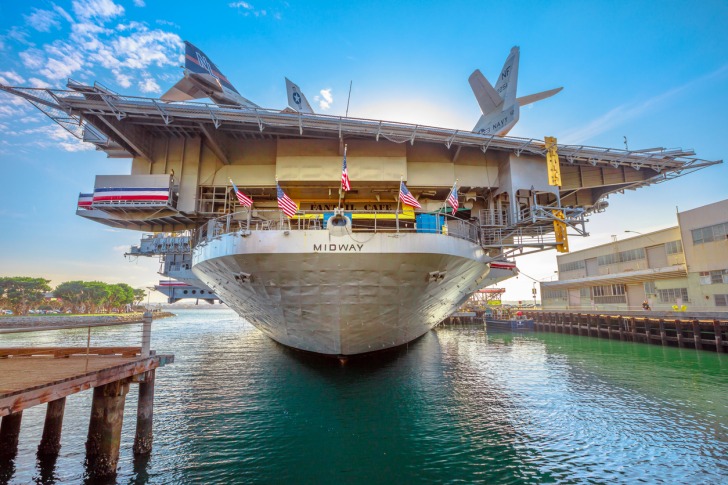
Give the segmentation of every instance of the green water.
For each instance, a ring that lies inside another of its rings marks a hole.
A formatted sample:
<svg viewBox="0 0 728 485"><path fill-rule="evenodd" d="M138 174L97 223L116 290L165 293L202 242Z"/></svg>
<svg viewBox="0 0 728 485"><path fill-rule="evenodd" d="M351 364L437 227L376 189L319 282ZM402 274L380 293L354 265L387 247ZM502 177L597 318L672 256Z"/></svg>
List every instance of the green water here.
<svg viewBox="0 0 728 485"><path fill-rule="evenodd" d="M441 327L404 349L364 360L351 360L345 365L287 349L271 341L227 310L186 311L175 318L155 322L153 348L176 353L176 363L157 372L154 451L148 460L135 460L132 455L136 387L128 396L117 483L544 483L726 483L728 468L728 355L556 334L486 333L482 327ZM10 483L82 483L85 440L91 397L90 391L68 398L61 454L55 464L38 466L34 454L42 429L44 405L24 412L19 456L10 470L3 470ZM40 344L85 344L85 330L1 338L1 345L18 345L31 339ZM139 340L138 326L95 330L92 344L135 344Z"/></svg>

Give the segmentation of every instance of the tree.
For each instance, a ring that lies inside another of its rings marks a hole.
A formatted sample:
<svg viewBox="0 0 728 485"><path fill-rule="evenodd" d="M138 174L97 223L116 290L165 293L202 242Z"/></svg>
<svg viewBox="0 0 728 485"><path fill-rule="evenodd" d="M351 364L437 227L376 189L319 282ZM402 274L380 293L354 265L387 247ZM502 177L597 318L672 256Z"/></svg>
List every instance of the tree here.
<svg viewBox="0 0 728 485"><path fill-rule="evenodd" d="M146 296L146 291L142 288L138 288L133 290L134 294L133 295L133 300L135 304L136 305L140 305L144 300Z"/></svg>
<svg viewBox="0 0 728 485"><path fill-rule="evenodd" d="M120 310L122 306L124 306L132 304L134 300L134 289L130 286L124 283L117 283L119 284L108 285L109 292L109 296L107 299L108 309L111 310L115 309Z"/></svg>
<svg viewBox="0 0 728 485"><path fill-rule="evenodd" d="M83 283L85 287L84 292L85 298L84 303L88 305L91 313L97 313L102 305L104 305L110 296L111 292L108 284L97 281Z"/></svg>
<svg viewBox="0 0 728 485"><path fill-rule="evenodd" d="M68 308L75 313L82 313L82 307L85 301L85 296L86 284L82 281L71 281L69 282L64 282L57 286L54 292L55 297L62 299L64 303L64 307Z"/></svg>
<svg viewBox="0 0 728 485"><path fill-rule="evenodd" d="M31 307L44 301L44 297L46 292L50 291L49 280L41 278L23 277L0 277L0 295L5 303L17 314L25 315Z"/></svg>

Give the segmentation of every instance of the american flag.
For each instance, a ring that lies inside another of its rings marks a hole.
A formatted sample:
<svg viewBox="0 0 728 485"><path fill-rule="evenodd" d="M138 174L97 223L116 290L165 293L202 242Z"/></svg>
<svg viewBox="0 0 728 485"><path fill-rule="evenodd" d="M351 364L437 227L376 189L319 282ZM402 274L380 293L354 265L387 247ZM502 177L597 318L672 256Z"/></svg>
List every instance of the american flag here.
<svg viewBox="0 0 728 485"><path fill-rule="evenodd" d="M232 180L231 178L230 181L234 189L237 198L240 204L241 205L249 208L252 206L253 202L252 198L249 197L240 191Z"/></svg>
<svg viewBox="0 0 728 485"><path fill-rule="evenodd" d="M453 208L453 212L457 211L459 206L457 191L457 183L456 181L446 200L449 205Z"/></svg>
<svg viewBox="0 0 728 485"><path fill-rule="evenodd" d="M350 191L351 189L347 166L346 155L346 148L345 146L344 154L342 172L341 181L342 189L345 191Z"/></svg>
<svg viewBox="0 0 728 485"><path fill-rule="evenodd" d="M277 183L277 199L279 208L289 217L293 217L297 212L298 208L295 202L287 196L280 186Z"/></svg>
<svg viewBox="0 0 728 485"><path fill-rule="evenodd" d="M421 206L411 193L409 191L405 185L403 180L400 185L399 199L405 204L421 209Z"/></svg>

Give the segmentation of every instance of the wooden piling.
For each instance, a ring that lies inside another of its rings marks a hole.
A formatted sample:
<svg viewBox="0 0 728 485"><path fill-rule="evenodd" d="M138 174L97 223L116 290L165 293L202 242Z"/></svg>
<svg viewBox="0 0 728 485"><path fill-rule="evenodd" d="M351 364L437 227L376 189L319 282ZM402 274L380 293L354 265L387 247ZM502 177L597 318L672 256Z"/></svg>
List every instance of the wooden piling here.
<svg viewBox="0 0 728 485"><path fill-rule="evenodd" d="M146 373L144 380L139 383L138 399L137 420L135 439L133 447L133 451L135 455L141 455L150 453L152 449L153 435L153 409L155 378L155 370L151 370Z"/></svg>
<svg viewBox="0 0 728 485"><path fill-rule="evenodd" d="M17 453L22 417L22 410L2 417L2 421L0 423L0 458L14 458Z"/></svg>
<svg viewBox="0 0 728 485"><path fill-rule="evenodd" d="M675 320L675 324L677 337L678 347L680 348L684 348L684 343L683 328L680 320Z"/></svg>
<svg viewBox="0 0 728 485"><path fill-rule="evenodd" d="M659 327L661 342L663 346L667 346L667 336L666 332L664 319L660 318L659 321Z"/></svg>
<svg viewBox="0 0 728 485"><path fill-rule="evenodd" d="M697 350L702 350L702 333L700 323L696 318L692 322L693 335L695 348Z"/></svg>
<svg viewBox="0 0 728 485"><path fill-rule="evenodd" d="M47 407L45 421L41 441L38 448L38 455L57 455L60 451L61 447L60 443L66 398L64 397L47 403Z"/></svg>
<svg viewBox="0 0 728 485"><path fill-rule="evenodd" d="M125 398L129 388L129 379L124 379L94 388L91 414L86 445L86 466L89 477L95 478L115 476L118 462Z"/></svg>
<svg viewBox="0 0 728 485"><path fill-rule="evenodd" d="M722 331L720 323L718 320L714 320L713 323L714 332L714 336L716 344L716 351L720 353L724 352L722 335Z"/></svg>
<svg viewBox="0 0 728 485"><path fill-rule="evenodd" d="M541 331L547 331L605 338L616 339L618 334L621 341L641 342L666 346L677 346L683 349L688 343L697 350L711 350L714 342L716 352L726 352L726 322L717 319L702 321L696 318L667 320L661 317L620 315L586 314L567 312L527 312L528 317L534 319L535 329Z"/></svg>

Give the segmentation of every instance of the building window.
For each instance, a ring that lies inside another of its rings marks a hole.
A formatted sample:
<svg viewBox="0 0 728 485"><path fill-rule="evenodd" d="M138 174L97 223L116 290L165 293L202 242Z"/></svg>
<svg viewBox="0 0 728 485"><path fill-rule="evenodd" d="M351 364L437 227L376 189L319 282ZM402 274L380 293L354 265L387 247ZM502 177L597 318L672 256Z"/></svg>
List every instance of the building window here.
<svg viewBox="0 0 728 485"><path fill-rule="evenodd" d="M584 298L589 299L591 298L591 288L587 287L582 287L584 288L580 288L580 298Z"/></svg>
<svg viewBox="0 0 728 485"><path fill-rule="evenodd" d="M580 269L585 269L585 262L586 261L582 260L572 262L562 263L558 265L560 272L564 272L573 271Z"/></svg>
<svg viewBox="0 0 728 485"><path fill-rule="evenodd" d="M715 271L704 272L700 272L700 285L721 284L728 284L728 270L713 270Z"/></svg>
<svg viewBox="0 0 728 485"><path fill-rule="evenodd" d="M646 254L644 248L636 248L638 249L629 250L597 257L598 265L603 266L623 262L636 261L634 260L646 259Z"/></svg>
<svg viewBox="0 0 728 485"><path fill-rule="evenodd" d="M728 233L728 222L719 224L702 228L695 229L691 231L694 244L700 244L715 241L725 240Z"/></svg>
<svg viewBox="0 0 728 485"><path fill-rule="evenodd" d="M654 281L648 281L644 282L644 291L646 295L653 295L657 294L656 286Z"/></svg>
<svg viewBox="0 0 728 485"><path fill-rule="evenodd" d="M683 252L682 244L680 240L675 240L677 241L673 241L665 243L666 251L667 254L678 254Z"/></svg>
<svg viewBox="0 0 728 485"><path fill-rule="evenodd" d="M594 297L595 303L626 303L626 286L623 284L615 284L611 285L607 285L595 286L590 289Z"/></svg>
<svg viewBox="0 0 728 485"><path fill-rule="evenodd" d="M545 300L560 300L567 301L567 291L565 290L544 289L542 292L542 298Z"/></svg>
<svg viewBox="0 0 728 485"><path fill-rule="evenodd" d="M662 303L675 303L677 299L681 299L684 303L689 301L687 288L674 288L670 289L657 289L659 301Z"/></svg>
<svg viewBox="0 0 728 485"><path fill-rule="evenodd" d="M715 296L714 294L715 302L716 306L728 306L728 294L716 294Z"/></svg>

